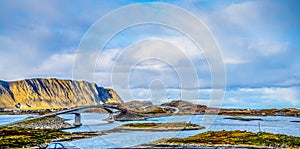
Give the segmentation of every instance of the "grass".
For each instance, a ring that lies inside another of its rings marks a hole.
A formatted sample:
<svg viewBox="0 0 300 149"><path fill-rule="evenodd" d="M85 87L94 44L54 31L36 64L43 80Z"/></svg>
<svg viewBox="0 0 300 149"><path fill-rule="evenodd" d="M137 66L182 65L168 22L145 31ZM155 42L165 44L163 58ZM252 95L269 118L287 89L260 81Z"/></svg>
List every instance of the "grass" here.
<svg viewBox="0 0 300 149"><path fill-rule="evenodd" d="M236 130L238 131L226 131L222 130L224 131L210 131L198 134L199 135L192 136L185 138L174 138L163 140L158 141L157 143L160 144L166 144L193 145L204 145L208 146L217 144L222 145L242 145L261 146L284 147L295 148L299 148L300 146L300 137L296 137L279 134L274 134L263 132L257 133L242 131Z"/></svg>
<svg viewBox="0 0 300 149"><path fill-rule="evenodd" d="M0 127L0 148L3 147L7 146L11 148L21 148L24 146L34 146L45 143L49 143L52 139L59 138L65 138L71 136L71 134L69 133L55 130L45 129L34 129L15 127Z"/></svg>

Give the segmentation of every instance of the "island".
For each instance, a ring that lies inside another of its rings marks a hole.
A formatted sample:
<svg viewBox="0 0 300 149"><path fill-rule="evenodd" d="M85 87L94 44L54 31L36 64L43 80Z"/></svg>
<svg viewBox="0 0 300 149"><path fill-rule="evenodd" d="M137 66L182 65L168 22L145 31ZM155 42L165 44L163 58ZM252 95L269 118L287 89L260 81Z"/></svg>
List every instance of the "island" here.
<svg viewBox="0 0 300 149"><path fill-rule="evenodd" d="M178 138L164 139L149 143L150 144L142 145L140 146L155 147L195 147L193 148L200 147L225 147L232 148L230 147L241 148L300 148L300 137L289 136L281 134L275 134L263 132L254 133L252 132L242 131L238 130L234 131L228 131L222 130L224 131L209 131L185 138Z"/></svg>
<svg viewBox="0 0 300 149"><path fill-rule="evenodd" d="M195 130L204 129L205 127L195 124L184 122L176 122L172 123L134 123L124 124L114 129L118 130L122 130L139 131L176 131L191 130Z"/></svg>

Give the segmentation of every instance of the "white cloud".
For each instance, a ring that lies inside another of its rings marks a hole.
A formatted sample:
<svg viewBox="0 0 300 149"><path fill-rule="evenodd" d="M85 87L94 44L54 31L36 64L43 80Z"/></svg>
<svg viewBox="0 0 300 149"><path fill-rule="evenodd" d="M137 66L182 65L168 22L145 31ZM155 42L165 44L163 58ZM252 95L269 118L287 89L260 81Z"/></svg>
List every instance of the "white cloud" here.
<svg viewBox="0 0 300 149"><path fill-rule="evenodd" d="M285 102L289 103L293 106L299 106L300 102L299 89L295 88L266 88L263 90L263 94L262 99L272 99L278 102L282 101Z"/></svg>
<svg viewBox="0 0 300 149"><path fill-rule="evenodd" d="M164 63L160 61L148 60L149 61L145 61L141 63L138 65L136 65L135 69L138 70L143 71L141 70L150 71L164 71L168 69L170 69L167 64Z"/></svg>
<svg viewBox="0 0 300 149"><path fill-rule="evenodd" d="M122 51L122 49L121 49L115 48L117 49L106 49L102 51L101 55L99 55L99 56L96 63L95 68L96 72L111 72L112 69L114 64L115 63L117 58L120 54ZM100 51L95 50L95 54Z"/></svg>
<svg viewBox="0 0 300 149"><path fill-rule="evenodd" d="M205 58L202 50L196 46L194 42L188 38L184 36L175 36L171 37L166 37L160 38L163 40L167 42L169 42L180 49L186 56L192 60L204 60Z"/></svg>
<svg viewBox="0 0 300 149"><path fill-rule="evenodd" d="M246 63L249 61L238 58L225 58L224 61L225 64L239 64Z"/></svg>
<svg viewBox="0 0 300 149"><path fill-rule="evenodd" d="M285 21L280 20L292 14L276 10L278 3L267 1L242 1L225 3L213 2L220 5L213 5L209 2L205 5L199 5L198 1L189 1L190 4L182 2L173 2L183 6L192 6L199 17L212 31L218 41L224 56L224 61L227 67L228 77L228 86L231 87L235 85L243 87L234 91L229 91L228 96L225 100L225 104L230 105L249 107L270 106L299 106L299 88L289 86L299 86L299 77L289 77L295 73L299 73L299 61L297 57L297 46L293 52L291 48L295 39L290 33L295 29L288 30L281 24L291 24L290 18ZM83 4L80 8L75 6L81 3L69 4L71 9L64 9L65 3L50 1L40 4L30 0L22 2L2 2L4 7L1 11L4 23L0 38L0 47L1 51L0 60L0 79L11 80L34 77L54 77L63 78L72 76L72 68L75 55L64 50L78 45L79 38L90 25L105 13L121 5L116 3L100 2L96 4L92 2ZM199 80L201 85L205 87L210 86L209 74L209 67L201 50L197 48L191 40L183 36L158 30L146 30L142 29L123 37L116 41L122 45L127 44L135 34L144 34L132 39L140 39L139 37L151 38L154 32L155 37L172 44L181 50L171 51L168 46L163 46L155 43L139 48L144 49L127 53L121 60L117 57L124 52L122 48L107 49L103 52L95 67L95 81L101 86L111 86L112 69L115 64L119 64L120 69L115 72L124 77L124 68L133 66L145 56L161 57L179 71L184 72L178 79L174 70L166 63L147 60L135 66L135 70L142 73L133 72L134 76L130 82L132 87L143 87L140 92L135 92L138 98L142 98L148 95L144 88L147 88L152 79L161 79L169 88L176 88L180 79L188 79L187 84L191 84ZM248 86L285 86L290 88L242 88ZM205 93L200 96L201 103L207 103L210 93ZM196 79L190 76L187 72L191 72L192 68L196 69L199 75ZM175 92L166 92L170 97L177 98L179 89ZM17 10L25 16L20 16L15 14ZM195 66L190 66L186 60L190 60ZM270 61L275 55L280 58ZM120 81L126 81L123 77L119 77ZM278 17L279 13L285 13ZM267 65L262 64L266 60ZM144 50L148 48L153 50ZM296 29L298 24L295 24Z"/></svg>
<svg viewBox="0 0 300 149"><path fill-rule="evenodd" d="M251 23L251 22L255 22L255 23L261 20L263 16L261 15L263 2L255 1L251 1L253 2L247 2L237 3L229 5L225 10L224 8L224 12L223 12L226 17L226 19L230 20L233 23L242 27L248 28L253 27Z"/></svg>
<svg viewBox="0 0 300 149"><path fill-rule="evenodd" d="M39 59L35 59L35 58L37 54L37 48L35 42L31 42L32 44L30 45L25 41L19 39L19 38L15 39L11 37L7 36L0 36L0 53L1 51L0 60L0 78L6 80L13 80L17 79L24 78L29 74L33 64Z"/></svg>
<svg viewBox="0 0 300 149"><path fill-rule="evenodd" d="M280 82L277 84L275 85L282 86L288 86L286 87L295 86L299 86L300 84L300 74L294 73L296 74L294 74L286 79L287 80L282 80L284 81Z"/></svg>
<svg viewBox="0 0 300 149"><path fill-rule="evenodd" d="M57 76L70 78L72 71L73 64L75 57L75 55L73 54L63 53L61 54L54 54L40 64L40 65L34 72L36 76L42 75L43 76Z"/></svg>
<svg viewBox="0 0 300 149"><path fill-rule="evenodd" d="M220 106L228 108L258 108L256 109L265 108L284 108L291 107L300 108L300 93L299 95L300 88L296 87L282 88L279 87L275 88L271 88L265 87L263 88L241 88L232 90L228 90L224 99L224 101L215 99L211 99L212 89L188 90L191 92L195 92L199 94L199 98L192 97L188 98L184 98L184 100L197 104L212 105L216 106ZM129 89L134 99L143 100L151 100L151 89L146 89L141 88L137 89ZM180 92L185 90L177 89L170 89L166 89L165 97L160 100L166 102L179 99Z"/></svg>
<svg viewBox="0 0 300 149"><path fill-rule="evenodd" d="M280 42L274 41L263 39L259 39L254 41L250 43L249 44L248 49L253 50L255 50L262 54L264 56L269 56L280 53L287 51L289 44L285 42Z"/></svg>
<svg viewBox="0 0 300 149"><path fill-rule="evenodd" d="M234 89L230 90L227 91L226 96L224 102L224 106L227 107L253 108L267 108L278 107L282 108L287 107L294 107L299 108L300 104L300 93L299 95L300 88L296 87L265 87L261 88L239 88L235 90Z"/></svg>

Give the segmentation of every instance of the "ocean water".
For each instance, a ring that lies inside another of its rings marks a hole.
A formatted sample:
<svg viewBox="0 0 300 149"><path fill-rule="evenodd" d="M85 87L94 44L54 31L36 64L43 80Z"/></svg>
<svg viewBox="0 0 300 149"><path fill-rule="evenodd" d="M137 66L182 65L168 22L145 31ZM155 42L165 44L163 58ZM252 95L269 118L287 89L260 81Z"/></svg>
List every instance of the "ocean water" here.
<svg viewBox="0 0 300 149"><path fill-rule="evenodd" d="M30 114L25 114L23 115L0 115L0 126L3 125L13 122L14 122L25 119L26 118L30 116L34 116Z"/></svg>
<svg viewBox="0 0 300 149"><path fill-rule="evenodd" d="M239 121L237 120L223 119L231 116L201 115L194 115L172 116L165 117L151 118L147 120L141 121L117 122L111 123L101 120L109 116L105 114L85 113L82 116L82 120L83 126L73 129L65 130L70 132L79 131L99 131L112 129L120 125L127 123L140 122L138 123L151 122L189 122L201 125L206 127L206 129L200 130L179 131L175 132L152 132L134 131L130 131L118 133L113 133L105 135L87 139L73 141L73 143L85 149L96 148L107 148L128 147L137 146L137 145L146 143L160 139L165 138L179 137L179 138L191 136L205 131L212 130L244 130L254 132L258 132L260 128L260 130L266 132L296 136L300 137L300 123L290 122L296 120L300 120L299 117L266 116L246 116L253 118L261 118L263 121ZM60 117L68 118L70 123L73 123L73 115L63 115Z"/></svg>
<svg viewBox="0 0 300 149"><path fill-rule="evenodd" d="M202 130L176 131L178 132L153 132L133 131L129 131L117 133L112 133L92 138L73 141L72 142L80 147L84 149L103 148L131 147L146 143L160 139L165 138L180 137L178 138L186 137L198 134L198 133L210 130L244 130L254 132L258 132L260 128L260 130L266 132L296 136L300 137L300 123L290 122L296 120L300 121L299 117L266 116L247 116L253 118L261 118L263 121L239 121L237 120L223 119L231 116L201 115L192 115L172 116L153 118L146 120L140 121L136 121L118 122L110 123L103 120L109 116L107 114L87 113L82 113L81 117L83 125L79 127L72 129L64 130L69 132L86 131L98 131L109 130L126 123L132 123L136 122L140 123L151 122L189 122L201 125L207 127ZM21 120L31 115L0 115L0 125L2 125L14 121ZM68 119L67 122L73 125L74 119L74 115L70 114L64 114L59 116Z"/></svg>

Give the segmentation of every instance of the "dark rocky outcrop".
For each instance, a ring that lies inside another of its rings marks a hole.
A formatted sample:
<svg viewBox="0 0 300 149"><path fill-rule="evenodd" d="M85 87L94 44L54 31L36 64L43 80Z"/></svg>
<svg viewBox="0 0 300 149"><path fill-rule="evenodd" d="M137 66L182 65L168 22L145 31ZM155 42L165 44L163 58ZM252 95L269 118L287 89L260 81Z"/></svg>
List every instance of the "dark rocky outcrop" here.
<svg viewBox="0 0 300 149"><path fill-rule="evenodd" d="M114 120L119 121L125 121L140 120L144 120L148 118L148 117L134 112L126 110L121 110L119 114L114 116Z"/></svg>

